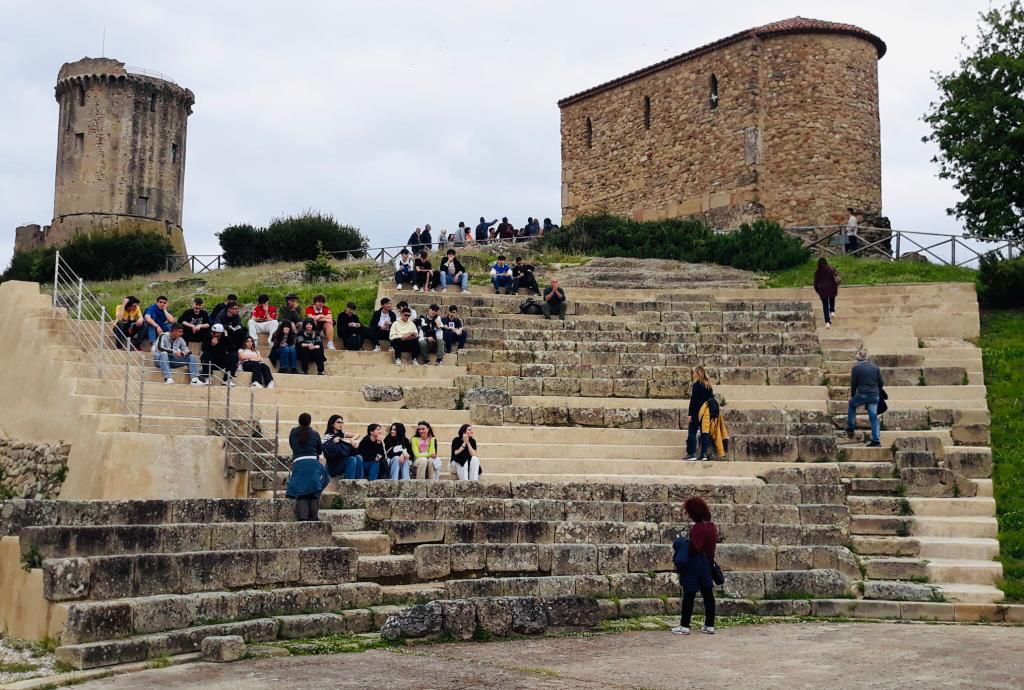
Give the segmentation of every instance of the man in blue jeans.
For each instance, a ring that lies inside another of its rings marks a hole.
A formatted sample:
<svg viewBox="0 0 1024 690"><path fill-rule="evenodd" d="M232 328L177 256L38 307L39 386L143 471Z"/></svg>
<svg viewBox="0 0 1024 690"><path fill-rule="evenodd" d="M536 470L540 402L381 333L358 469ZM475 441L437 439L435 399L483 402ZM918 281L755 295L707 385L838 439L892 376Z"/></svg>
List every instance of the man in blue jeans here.
<svg viewBox="0 0 1024 690"><path fill-rule="evenodd" d="M880 425L878 417L878 406L884 382L879 368L875 363L868 361L868 352L862 349L857 352L857 362L851 371L851 398L848 404L848 412L846 433L848 438L853 438L856 424L856 412L859 407L865 407L868 413L871 430L871 439L866 447L880 447Z"/></svg>

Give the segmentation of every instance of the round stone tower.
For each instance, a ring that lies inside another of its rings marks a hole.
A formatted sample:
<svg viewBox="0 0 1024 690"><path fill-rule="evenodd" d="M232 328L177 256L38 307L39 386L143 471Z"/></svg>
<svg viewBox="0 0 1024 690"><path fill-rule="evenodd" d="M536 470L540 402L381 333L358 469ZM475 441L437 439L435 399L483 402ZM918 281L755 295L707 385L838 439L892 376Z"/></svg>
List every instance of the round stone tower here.
<svg viewBox="0 0 1024 690"><path fill-rule="evenodd" d="M78 233L107 230L153 230L166 233L179 252L185 250L181 225L186 147L187 121L195 101L193 92L178 85L167 76L135 68L109 58L87 58L61 66L54 95L59 105L59 121L53 222L42 243L46 245L62 244Z"/></svg>

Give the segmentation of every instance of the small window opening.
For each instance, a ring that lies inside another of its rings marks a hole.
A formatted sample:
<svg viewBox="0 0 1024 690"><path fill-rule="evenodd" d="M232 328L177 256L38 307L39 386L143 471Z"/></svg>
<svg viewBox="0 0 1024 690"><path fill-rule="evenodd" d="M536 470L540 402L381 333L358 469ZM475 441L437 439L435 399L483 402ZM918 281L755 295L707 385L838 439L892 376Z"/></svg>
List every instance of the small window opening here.
<svg viewBox="0 0 1024 690"><path fill-rule="evenodd" d="M710 93L709 104L711 109L717 108L719 101L718 80L716 75L712 73L710 77Z"/></svg>
<svg viewBox="0 0 1024 690"><path fill-rule="evenodd" d="M138 196L133 209L133 215L142 216L148 216L148 197L144 196Z"/></svg>
<svg viewBox="0 0 1024 690"><path fill-rule="evenodd" d="M591 118L588 117L586 120L586 145L588 148L592 148L593 136L593 130Z"/></svg>
<svg viewBox="0 0 1024 690"><path fill-rule="evenodd" d="M76 154L81 154L84 150L84 133L75 133L74 149Z"/></svg>
<svg viewBox="0 0 1024 690"><path fill-rule="evenodd" d="M171 143L171 152L172 164L176 164L178 160L178 143Z"/></svg>
<svg viewBox="0 0 1024 690"><path fill-rule="evenodd" d="M650 129L651 123L651 101L650 96L644 96L644 123L645 129Z"/></svg>
<svg viewBox="0 0 1024 690"><path fill-rule="evenodd" d="M86 93L83 85L78 85L78 106L84 106L85 104Z"/></svg>
<svg viewBox="0 0 1024 690"><path fill-rule="evenodd" d="M157 96L155 93L150 95L150 102L149 106L150 112L156 112Z"/></svg>

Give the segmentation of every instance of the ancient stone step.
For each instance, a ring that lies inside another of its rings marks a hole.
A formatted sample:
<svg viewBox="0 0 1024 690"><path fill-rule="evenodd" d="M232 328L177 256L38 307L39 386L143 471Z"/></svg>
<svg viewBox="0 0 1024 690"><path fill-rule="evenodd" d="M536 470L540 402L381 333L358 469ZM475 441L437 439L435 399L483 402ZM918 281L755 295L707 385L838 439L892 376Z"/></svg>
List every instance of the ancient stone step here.
<svg viewBox="0 0 1024 690"><path fill-rule="evenodd" d="M390 555L392 544L391 538L382 532L360 531L335 532L333 539L336 546L343 547L355 548L361 555Z"/></svg>
<svg viewBox="0 0 1024 690"><path fill-rule="evenodd" d="M921 555L921 542L916 538L888 536L879 536L851 535L851 542L855 553L864 556L915 557Z"/></svg>
<svg viewBox="0 0 1024 690"><path fill-rule="evenodd" d="M892 478L893 472L893 466L892 462L859 461L857 462L839 462L838 464L842 478L855 479L875 479Z"/></svg>
<svg viewBox="0 0 1024 690"><path fill-rule="evenodd" d="M866 600L905 601L910 602L915 601L920 602L939 601L938 588L933 585L896 580L880 580L868 580L863 583L864 587L863 597Z"/></svg>
<svg viewBox="0 0 1024 690"><path fill-rule="evenodd" d="M971 560L991 561L999 557L999 545L998 540L991 538L935 537L914 537L920 548L920 556L927 559L960 558Z"/></svg>
<svg viewBox="0 0 1024 690"><path fill-rule="evenodd" d="M851 515L850 530L852 535L897 536L909 536L914 524L913 517L886 515L882 516L872 515Z"/></svg>
<svg viewBox="0 0 1024 690"><path fill-rule="evenodd" d="M862 560L866 577L873 580L898 580L923 581L927 580L929 575L928 567L928 561L920 558L896 557L869 557Z"/></svg>
<svg viewBox="0 0 1024 690"><path fill-rule="evenodd" d="M927 570L929 581L939 583L989 585L997 585L1003 576L1003 568L1001 562L990 560L973 560L962 558L930 558L927 563Z"/></svg>
<svg viewBox="0 0 1024 690"><path fill-rule="evenodd" d="M329 524L334 533L360 531L365 529L366 523L366 516L365 509L321 509L319 513L319 517L321 521Z"/></svg>
<svg viewBox="0 0 1024 690"><path fill-rule="evenodd" d="M383 555L379 556L360 556L358 563L358 580L363 581L371 581L392 584L399 584L415 578L416 568L415 558L411 555Z"/></svg>
<svg viewBox="0 0 1024 690"><path fill-rule="evenodd" d="M891 478L854 478L850 479L850 495L898 495L902 489L902 483L900 479Z"/></svg>

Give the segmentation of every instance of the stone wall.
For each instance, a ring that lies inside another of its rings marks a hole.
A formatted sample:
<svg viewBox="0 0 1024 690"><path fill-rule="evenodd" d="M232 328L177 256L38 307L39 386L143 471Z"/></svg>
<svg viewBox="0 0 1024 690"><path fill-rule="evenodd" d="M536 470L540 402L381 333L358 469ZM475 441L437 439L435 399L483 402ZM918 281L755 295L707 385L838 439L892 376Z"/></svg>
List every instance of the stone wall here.
<svg viewBox="0 0 1024 690"><path fill-rule="evenodd" d="M65 477L70 446L64 443L42 443L20 442L0 438L0 494L7 498L48 499L56 499L59 493Z"/></svg>
<svg viewBox="0 0 1024 690"><path fill-rule="evenodd" d="M788 225L810 225L844 221L848 205L877 212L881 202L877 70L878 48L866 38L843 34L809 33L749 38L696 54L692 58L561 104L563 224L582 214L607 212L644 220L701 215L716 227L733 227L754 217L767 216ZM712 108L712 76L717 86L717 101Z"/></svg>

